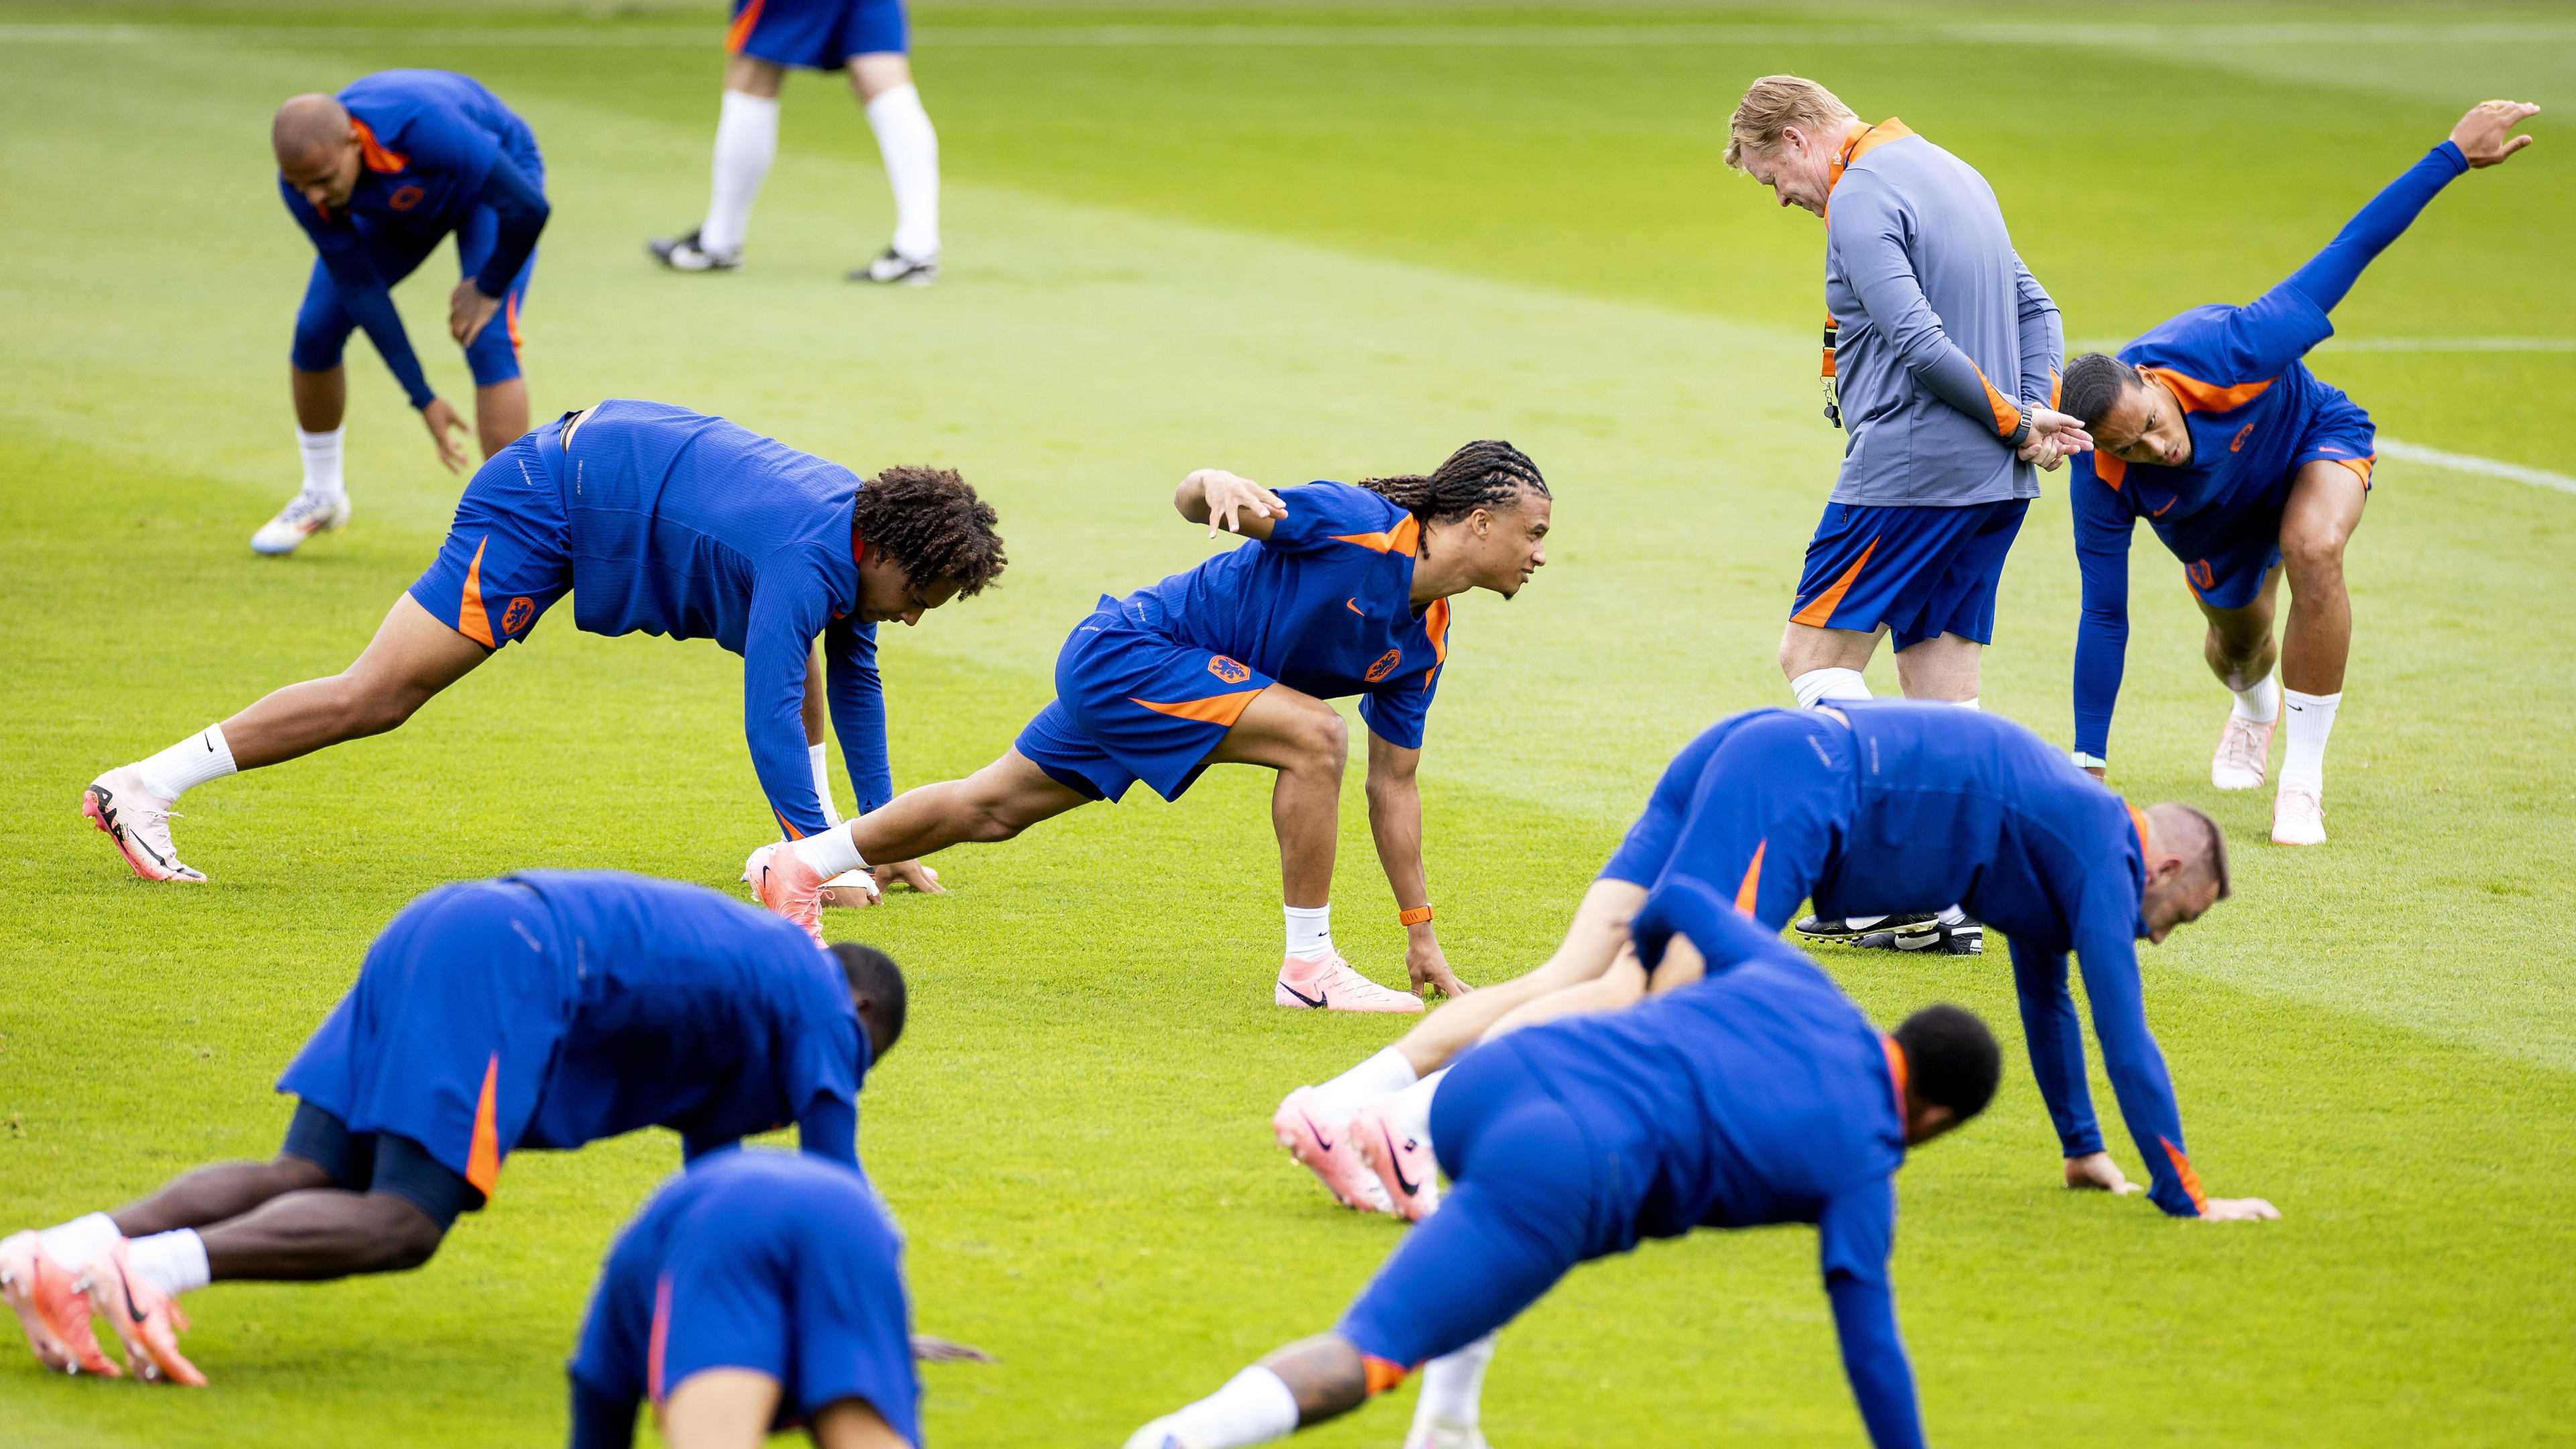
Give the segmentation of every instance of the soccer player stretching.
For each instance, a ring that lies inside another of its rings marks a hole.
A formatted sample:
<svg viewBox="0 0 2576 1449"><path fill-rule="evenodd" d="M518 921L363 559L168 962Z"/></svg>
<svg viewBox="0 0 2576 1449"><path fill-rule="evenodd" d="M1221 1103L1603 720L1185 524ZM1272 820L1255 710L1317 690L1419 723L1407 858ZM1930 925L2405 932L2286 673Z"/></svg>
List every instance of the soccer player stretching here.
<svg viewBox="0 0 2576 1449"><path fill-rule="evenodd" d="M1958 900L2006 932L2035 1076L2061 1138L2063 1179L2069 1188L2135 1191L2107 1151L2092 1107L2067 957L2077 957L2109 1078L2151 1179L2150 1198L2168 1214L2224 1219L2277 1217L2268 1202L2207 1198L2187 1157L2172 1080L2146 1018L2135 940L2159 942L2229 893L2223 837L2205 813L2178 803L2137 810L2084 777L2033 732L2005 719L1911 701L1852 701L1807 712L1759 709L1722 720L1679 753L1583 903L1562 948L1540 969L1437 1011L1400 1042L1329 1083L1292 1092L1273 1119L1274 1134L1344 1202L1418 1218L1436 1202L1429 1117L1441 1063L1517 1013L1616 1006L1643 991L1643 976L1620 958L1629 915L1654 884L1683 876L1703 883L1773 933L1810 896L1823 911L1921 911Z"/></svg>
<svg viewBox="0 0 2576 1449"><path fill-rule="evenodd" d="M938 139L909 72L906 17L902 0L734 0L714 157L710 206L700 227L683 236L650 241L650 254L677 271L715 271L739 268L752 207L776 154L781 90L789 67L828 71L845 68L876 137L897 208L892 243L872 263L847 273L849 280L928 286L940 274Z"/></svg>
<svg viewBox="0 0 2576 1449"><path fill-rule="evenodd" d="M2328 316L2366 267L2457 174L2500 163L2532 140L2508 134L2539 107L2491 100L2471 110L2443 142L2378 195L2313 259L2248 306L2202 305L2161 323L2111 356L2088 354L2068 365L2063 402L2094 434L2100 451L2076 466L2071 491L2084 594L2073 681L2076 762L2102 776L2127 639L2128 555L2135 523L2143 516L2177 560L2208 626L2203 653L2212 671L2235 698L2211 764L2212 785L2227 791L2261 786L2277 721L2286 707L2289 733L2273 810L2273 841L2296 846L2324 843L2323 757L2342 694L2352 626L2342 555L2367 501L2375 452L2372 419L2341 391L2316 379L2300 359L2334 332ZM2275 653L2274 598L2286 571L2294 601Z"/></svg>
<svg viewBox="0 0 2576 1449"><path fill-rule="evenodd" d="M285 204L319 252L295 326L290 377L305 479L296 499L253 535L252 548L264 554L288 554L314 533L339 528L351 515L343 474L344 347L351 330L363 327L426 424L442 462L453 472L467 462L451 435L465 427L451 406L429 389L388 290L413 272L446 236L453 235L463 278L450 297L450 333L465 352L476 386L476 433L487 459L528 430L529 406L518 355L519 317L533 269L535 245L549 217L541 158L530 128L482 85L460 74L399 69L363 77L335 95L306 94L288 100L274 118L272 140Z"/></svg>
<svg viewBox="0 0 2576 1449"><path fill-rule="evenodd" d="M677 1130L690 1160L793 1120L804 1151L855 1167L856 1097L867 1069L899 1040L906 1010L902 975L884 954L850 943L819 952L802 933L707 889L612 873L538 872L440 888L406 906L370 948L354 985L277 1083L301 1099L276 1159L201 1167L131 1206L0 1240L0 1294L17 1313L38 1358L55 1370L115 1373L90 1331L92 1308L112 1323L137 1374L204 1384L176 1343L188 1323L174 1296L220 1279L317 1280L412 1269L429 1260L458 1215L484 1206L511 1151L565 1150L655 1124Z"/></svg>
<svg viewBox="0 0 2576 1449"><path fill-rule="evenodd" d="M1188 522L1244 534L1251 542L1120 600L1106 597L1072 632L1056 664L1057 695L1001 758L967 779L917 788L838 831L764 851L751 868L764 903L811 925L821 882L872 861L909 860L963 841L995 842L1096 799L1115 801L1140 778L1166 799L1177 799L1210 764L1253 763L1279 772L1271 810L1280 845L1287 940L1273 1001L1284 1007L1419 1013L1419 998L1364 979L1333 951L1328 905L1347 746L1345 722L1324 700L1356 694L1369 732L1367 793L1373 835L1407 932L1411 983L1462 994L1437 941L1422 863L1418 769L1426 714L1447 658L1452 596L1481 587L1512 598L1544 562L1552 499L1534 463L1507 443L1484 440L1459 449L1433 473L1344 484L1324 481L1274 492L1223 470L1195 471L1180 484L1174 505Z"/></svg>
<svg viewBox="0 0 2576 1449"><path fill-rule="evenodd" d="M1896 1321L1888 1263L1897 1212L1893 1177L1907 1152L1980 1113L1999 1080L1999 1050L1982 1021L1952 1005L1925 1008L1884 1037L1808 958L1742 917L1698 881L1678 876L1660 885L1637 915L1638 954L1657 994L1627 1010L1578 1015L1504 1035L1463 1058L1433 1102L1442 1162L1457 1185L1448 1200L1401 1244L1332 1331L1279 1349L1208 1397L1139 1429L1127 1449L1221 1449L1268 1442L1350 1411L1430 1361L1409 1444L1482 1445L1476 1401L1492 1336L1581 1262L1631 1251L1642 1238L1812 1222L1847 1373L1873 1444L1888 1449L1925 1442L1914 1386Z"/></svg>
<svg viewBox="0 0 2576 1449"><path fill-rule="evenodd" d="M744 659L744 725L752 760L775 817L791 839L829 829L819 743L806 726L816 637L828 659L829 712L863 811L891 797L873 624L920 615L989 584L1005 566L994 510L952 471L889 467L873 481L717 418L658 403L612 400L529 432L487 462L467 485L438 559L395 605L366 649L342 674L281 688L230 718L139 762L101 774L83 794L83 810L146 880L203 881L177 857L167 823L172 802L194 785L391 729L507 644L526 638L548 606L572 591L576 626L593 633L710 637ZM905 862L888 869L926 890L936 885Z"/></svg>

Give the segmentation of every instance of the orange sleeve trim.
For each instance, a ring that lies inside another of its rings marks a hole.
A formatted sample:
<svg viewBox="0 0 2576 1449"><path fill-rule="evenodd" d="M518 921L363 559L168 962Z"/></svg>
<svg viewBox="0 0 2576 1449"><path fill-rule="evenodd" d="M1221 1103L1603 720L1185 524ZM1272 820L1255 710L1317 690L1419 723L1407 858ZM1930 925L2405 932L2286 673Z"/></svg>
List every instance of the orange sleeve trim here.
<svg viewBox="0 0 2576 1449"><path fill-rule="evenodd" d="M1355 545L1382 553L1389 551L1390 545L1390 535L1384 531L1359 534L1330 536L1333 540Z"/></svg>
<svg viewBox="0 0 2576 1449"><path fill-rule="evenodd" d="M1976 371L1992 412L1998 436L2007 439L2020 428L2023 414L2018 406L1994 389L1983 373L1971 362L1972 370Z"/></svg>
<svg viewBox="0 0 2576 1449"><path fill-rule="evenodd" d="M1363 1354L1366 1393L1371 1397L1400 1385L1410 1373L1410 1368L1379 1357Z"/></svg>
<svg viewBox="0 0 2576 1449"><path fill-rule="evenodd" d="M2366 486L2370 483L2376 456L2374 453L2370 458L2358 459L2335 459L2331 461L2354 472Z"/></svg>
<svg viewBox="0 0 2576 1449"><path fill-rule="evenodd" d="M1824 627L1867 563L1876 546L1874 538L1860 558L1830 587L1792 615L1791 622L1816 627Z"/></svg>
<svg viewBox="0 0 2576 1449"><path fill-rule="evenodd" d="M2091 465L2097 477L2116 492L2122 488L2125 480L2126 462L2097 449L2089 454Z"/></svg>
<svg viewBox="0 0 2576 1449"><path fill-rule="evenodd" d="M1131 703L1166 715L1216 724L1231 728L1251 702L1263 690L1248 690L1239 692L1180 702L1155 702L1131 697Z"/></svg>
<svg viewBox="0 0 2576 1449"><path fill-rule="evenodd" d="M351 120L352 133L360 144L363 164L370 170L382 174L398 173L407 167L409 158L403 153L393 152L382 146L369 125L353 116Z"/></svg>
<svg viewBox="0 0 2576 1449"><path fill-rule="evenodd" d="M2158 1141L2176 1172L2178 1178L2198 1212L2206 1213L2208 1202L2201 1183L2186 1154L2169 1139L2159 1137Z"/></svg>
<svg viewBox="0 0 2576 1449"><path fill-rule="evenodd" d="M1427 905L1420 907L1399 910L1399 923L1407 927L1418 924L1429 923L1434 919L1433 907Z"/></svg>
<svg viewBox="0 0 2576 1449"><path fill-rule="evenodd" d="M1739 913L1748 917L1755 917L1761 870L1767 846L1767 838L1758 843L1735 897L1734 906Z"/></svg>
<svg viewBox="0 0 2576 1449"><path fill-rule="evenodd" d="M488 542L488 536L479 542L461 589L458 632L487 649L498 649L483 602L479 579L479 566Z"/></svg>
<svg viewBox="0 0 2576 1449"><path fill-rule="evenodd" d="M467 1159L466 1180L488 1200L496 1185L502 1156L497 1136L497 1082L498 1058L495 1052L487 1063L487 1071L481 1087Z"/></svg>
<svg viewBox="0 0 2576 1449"><path fill-rule="evenodd" d="M765 0L749 0L733 20L727 32L725 44L729 53L739 54L759 22Z"/></svg>
<svg viewBox="0 0 2576 1449"><path fill-rule="evenodd" d="M2062 380L2056 369L2052 368L2050 372L2051 385L2049 395L2049 407L2053 410L2059 410L2062 390Z"/></svg>
<svg viewBox="0 0 2576 1449"><path fill-rule="evenodd" d="M1409 513L1399 522L1387 531L1330 536L1333 540L1363 547L1375 552L1413 555L1417 553L1420 533L1420 521Z"/></svg>
<svg viewBox="0 0 2576 1449"><path fill-rule="evenodd" d="M2265 392L2278 379L2268 379L2224 388L2167 368L2145 367L2141 371L2157 378L2172 390L2185 412L2223 413L2248 404Z"/></svg>

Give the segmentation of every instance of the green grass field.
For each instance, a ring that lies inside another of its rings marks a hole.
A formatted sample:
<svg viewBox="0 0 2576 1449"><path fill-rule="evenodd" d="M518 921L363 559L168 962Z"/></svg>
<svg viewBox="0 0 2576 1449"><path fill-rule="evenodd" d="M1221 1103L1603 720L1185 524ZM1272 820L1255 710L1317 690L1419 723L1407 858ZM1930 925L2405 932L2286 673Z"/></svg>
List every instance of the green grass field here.
<svg viewBox="0 0 2576 1449"><path fill-rule="evenodd" d="M948 166L948 280L926 292L843 285L891 224L872 141L840 82L799 79L742 274L662 275L639 245L700 215L718 66L716 8L0 6L0 819L0 1231L124 1202L200 1160L272 1152L290 1107L268 1087L398 906L438 882L528 866L617 866L725 886L768 823L740 738L738 663L709 644L581 636L565 613L389 736L191 793L179 837L205 888L140 884L76 812L80 785L287 682L339 669L435 548L457 493L367 347L351 349L353 528L273 562L243 542L296 485L283 352L311 253L276 203L264 129L278 99L397 64L472 71L534 123L556 204L525 323L536 414L628 395L704 407L851 465L953 463L999 504L1013 562L1002 587L886 641L897 785L953 777L993 757L1048 695L1055 649L1087 604L1206 556L1167 502L1181 472L1215 462L1273 482L1426 468L1467 437L1512 438L1555 484L1553 561L1518 601L1462 599L1424 771L1433 890L1452 962L1487 982L1539 961L1669 752L1721 713L1785 699L1773 645L1840 441L1815 415L1820 228L1719 165L1725 113L1752 75L1816 74L1872 118L1893 112L1984 169L2074 339L2120 339L2188 304L2251 297L2491 93L2542 102L2530 153L2456 183L2360 285L2315 364L2407 443L2565 473L2576 450L2576 27L2558 10L2353 9L1710 9L924 9L917 69ZM2210 792L2205 761L2223 710L2177 570L2146 540L2113 782L2136 798L2203 802L2235 833L2238 899L2147 957L2150 1006L2210 1189L2275 1200L2281 1223L2209 1228L2062 1189L2000 960L1830 963L1878 1019L1953 998L1995 1021L2011 1067L1994 1111L1904 1171L1898 1294L1933 1436L1952 1444L2519 1444L2576 1442L2576 1043L2573 496L2392 458L2350 555L2358 638L2330 770L2331 845L2298 853L2266 844L2268 800ZM1279 1342L1327 1325L1399 1233L1337 1211L1267 1140L1274 1101L1392 1039L1388 1022L1279 1013L1267 1003L1279 924L1265 774L1218 770L1177 806L1146 793L939 862L955 892L830 922L893 949L914 978L913 1029L865 1095L865 1160L908 1228L920 1326L992 1349L999 1365L929 1369L928 1437L940 1446L1109 1444ZM677 1154L652 1132L569 1155L527 1154L422 1272L318 1287L218 1286L191 1299L204 1395L53 1377L0 1351L0 1442L39 1446L560 1443L563 1361L604 1245ZM1859 1438L1805 1231L1704 1235L1584 1269L1504 1335L1486 1425L1505 1449L1621 1443L1851 1444ZM2060 474L2021 535L1987 668L1984 702L2063 741L2077 592ZM1364 971L1400 974L1401 940L1362 825L1356 772L1346 802L1339 940ZM446 254L399 294L435 385L468 391L440 327ZM1395 1443L1411 1392L1313 1436L1315 1444ZM2535 338L2525 350L2397 350L2372 342ZM1933 20L2089 29L1926 33Z"/></svg>

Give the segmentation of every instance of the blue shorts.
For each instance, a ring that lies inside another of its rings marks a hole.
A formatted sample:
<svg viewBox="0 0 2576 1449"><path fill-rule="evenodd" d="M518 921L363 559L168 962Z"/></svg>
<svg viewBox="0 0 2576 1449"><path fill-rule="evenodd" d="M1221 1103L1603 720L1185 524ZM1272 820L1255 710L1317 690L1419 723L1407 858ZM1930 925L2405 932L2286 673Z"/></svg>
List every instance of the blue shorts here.
<svg viewBox="0 0 2576 1449"><path fill-rule="evenodd" d="M2357 474L2367 492L2375 462L2375 426L2363 409L2347 400L2312 421L2288 469L2278 481L2255 499L2206 525L2170 535L2159 529L2159 537L2184 565L2186 584L2198 601L2215 609L2242 609L2252 604L2261 592L2265 580L2282 561L2278 535L2290 492L2300 471L2313 461L2337 462Z"/></svg>
<svg viewBox="0 0 2576 1449"><path fill-rule="evenodd" d="M1648 809L1603 874L1648 887L1673 874L1695 878L1776 933L1788 923L1836 858L1857 806L1856 748L1851 728L1819 712L1773 709L1741 714L1712 729L1713 749L1688 748L1659 782Z"/></svg>
<svg viewBox="0 0 2576 1449"><path fill-rule="evenodd" d="M357 324L341 301L338 285L326 264L317 256L296 321L290 362L300 372L327 372L342 365L347 340ZM490 386L520 377L520 317L537 258L533 250L502 298L502 310L464 351L475 385ZM411 274L434 251L442 236L425 236L362 216L351 218L374 270L389 289ZM498 218L489 207L477 205L453 232L462 278L477 276L497 243ZM511 158L542 185L542 171L532 155Z"/></svg>
<svg viewBox="0 0 2576 1449"><path fill-rule="evenodd" d="M1404 1372L1464 1347L1515 1318L1573 1268L1619 1238L1607 1187L1613 1179L1612 1163L1592 1146L1573 1117L1506 1040L1476 1048L1460 1058L1433 1098L1431 1117L1435 1152L1454 1185L1433 1213L1406 1236L1333 1330L1367 1356Z"/></svg>
<svg viewBox="0 0 2576 1449"><path fill-rule="evenodd" d="M478 882L443 886L405 906L370 947L355 984L285 1070L276 1087L337 1118L350 1134L406 1138L488 1199L504 1159L528 1129L568 1026L573 1006L572 973L551 912L533 890L508 882Z"/></svg>
<svg viewBox="0 0 2576 1449"><path fill-rule="evenodd" d="M1060 653L1056 670L1057 699L1030 721L1015 742L1015 749L1060 783L1087 796L1114 801L1140 779L1166 800L1178 799L1205 768L1208 757L1254 698L1276 681L1226 656L1175 641L1132 616L1119 601L1103 595L1095 612L1075 628Z"/></svg>
<svg viewBox="0 0 2576 1449"><path fill-rule="evenodd" d="M824 70L841 69L853 55L908 52L907 22L901 0L735 0L726 41L728 51L785 66Z"/></svg>
<svg viewBox="0 0 2576 1449"><path fill-rule="evenodd" d="M1949 632L1985 645L1991 642L1996 590L2006 556L2026 512L2028 500L2005 500L1961 507L1883 507L1829 504L1808 549L1790 620L1796 624L1866 633L1887 627L1898 651Z"/></svg>
<svg viewBox="0 0 2576 1449"><path fill-rule="evenodd" d="M552 465L560 458L559 423L548 423L504 447L477 470L462 494L450 530L430 568L409 589L410 596L438 620L490 650L526 637L544 611L571 589L573 582L568 516Z"/></svg>

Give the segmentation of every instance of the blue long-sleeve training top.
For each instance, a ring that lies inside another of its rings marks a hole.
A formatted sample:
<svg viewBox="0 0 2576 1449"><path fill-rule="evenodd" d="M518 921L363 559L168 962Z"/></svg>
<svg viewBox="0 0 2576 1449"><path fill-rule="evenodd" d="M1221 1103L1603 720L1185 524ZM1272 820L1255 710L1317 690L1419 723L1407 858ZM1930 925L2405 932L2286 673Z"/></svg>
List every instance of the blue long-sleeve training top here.
<svg viewBox="0 0 2576 1449"><path fill-rule="evenodd" d="M2469 166L2456 145L2446 139L2380 192L2316 256L2249 305L2195 306L2148 331L2116 354L2166 383L2181 406L2192 443L2191 461L2179 469L2126 462L2095 451L2075 457L2070 485L2082 596L2073 685L2076 752L2106 760L2111 723L2124 671L2128 624L2128 558L2136 521L2144 517L2175 557L2191 565L2248 509L2277 507L2276 493L2310 455L2366 464L2368 423L2339 391L2315 378L2300 359L2334 333L2328 316L2373 259L2398 238L2437 194ZM2346 460L2333 448L2310 449L2311 425L2330 409L2354 414L2363 457Z"/></svg>
<svg viewBox="0 0 2576 1449"><path fill-rule="evenodd" d="M485 87L465 75L433 70L392 70L361 77L336 95L353 122L361 149L360 174L346 207L326 217L281 176L278 183L286 206L311 239L339 289L342 303L369 337L416 409L434 400L384 281L369 261L353 217L435 238L457 229L478 206L494 211L498 223L495 249L474 280L486 297L502 298L533 251L551 213L541 187L543 164L530 128Z"/></svg>
<svg viewBox="0 0 2576 1449"><path fill-rule="evenodd" d="M1687 934L1708 961L1708 978L1618 1011L1542 1024L1504 1038L1575 1120L1593 1149L1611 1158L1614 1201L1596 1207L1586 1258L1626 1251L1644 1237L1675 1237L1698 1227L1737 1229L1798 1222L1817 1225L1819 1269L1831 1302L1847 1374L1874 1444L1884 1449L1921 1445L1923 1436L1910 1367L1899 1335L1888 1268L1896 1217L1893 1177L1905 1154L1900 1055L1811 960L1740 916L1695 880L1676 876L1652 892L1633 923L1640 952L1653 964L1673 934Z"/></svg>
<svg viewBox="0 0 2576 1449"><path fill-rule="evenodd" d="M1827 209L1826 304L1836 328L1832 367L1848 442L1831 501L1852 506L1961 506L2038 496L2037 472L2008 446L2027 409L2052 402L2063 357L2062 323L2055 305L2018 257L1991 188L1975 169L1892 119L1850 136Z"/></svg>
<svg viewBox="0 0 2576 1449"><path fill-rule="evenodd" d="M873 624L860 620L855 498L865 482L849 470L718 418L665 404L612 398L581 415L556 466L569 520L576 624L608 636L640 631L678 639L709 638L744 658L744 731L760 786L787 837L800 838L826 829L803 729L802 706L814 640L823 639L830 714L861 812L878 808L893 797Z"/></svg>

